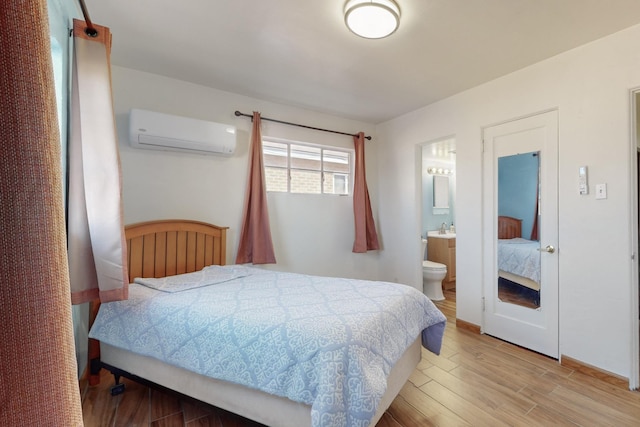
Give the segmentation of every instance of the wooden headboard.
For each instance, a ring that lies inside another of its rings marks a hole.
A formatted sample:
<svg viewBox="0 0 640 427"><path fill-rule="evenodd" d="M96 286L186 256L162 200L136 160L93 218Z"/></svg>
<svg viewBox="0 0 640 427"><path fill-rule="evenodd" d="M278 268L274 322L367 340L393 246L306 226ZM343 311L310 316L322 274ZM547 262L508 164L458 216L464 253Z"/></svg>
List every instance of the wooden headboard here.
<svg viewBox="0 0 640 427"><path fill-rule="evenodd" d="M188 273L199 270L208 265L226 265L226 234L228 227L221 227L203 222L188 220L157 220L146 222L137 223L125 226L125 233L127 245L129 283L132 283L135 277L163 277L177 274ZM89 345L88 352L89 360L100 359L100 348L97 340L89 338ZM89 385L97 385L100 381L99 366L95 369L91 363L88 367ZM89 318L89 328L92 326L100 305L99 299L91 303Z"/></svg>
<svg viewBox="0 0 640 427"><path fill-rule="evenodd" d="M224 265L226 261L226 234L228 227L221 227L203 222L188 220L159 220L126 225L125 230L128 254L128 271L130 283L136 277L162 277L196 271L208 265Z"/></svg>
<svg viewBox="0 0 640 427"><path fill-rule="evenodd" d="M518 237L522 237L522 221L523 220L507 216L498 216L498 239L509 239Z"/></svg>

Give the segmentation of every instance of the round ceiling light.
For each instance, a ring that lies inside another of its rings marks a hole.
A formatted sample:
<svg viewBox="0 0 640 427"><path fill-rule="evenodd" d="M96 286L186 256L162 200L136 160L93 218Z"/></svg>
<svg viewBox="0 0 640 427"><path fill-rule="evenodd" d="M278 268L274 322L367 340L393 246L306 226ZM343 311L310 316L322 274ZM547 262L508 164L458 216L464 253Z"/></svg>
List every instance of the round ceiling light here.
<svg viewBox="0 0 640 427"><path fill-rule="evenodd" d="M345 5L344 11L345 17L345 23L350 30L357 35L365 38L376 39L387 37L397 30L399 25L400 11L399 7L395 1L391 0L348 0Z"/></svg>

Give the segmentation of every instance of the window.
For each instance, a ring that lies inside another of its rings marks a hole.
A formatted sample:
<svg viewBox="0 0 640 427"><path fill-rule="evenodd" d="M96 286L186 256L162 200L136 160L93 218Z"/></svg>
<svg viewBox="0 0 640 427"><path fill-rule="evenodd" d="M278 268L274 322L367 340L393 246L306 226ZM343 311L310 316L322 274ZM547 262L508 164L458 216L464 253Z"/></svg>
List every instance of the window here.
<svg viewBox="0 0 640 427"><path fill-rule="evenodd" d="M331 194L346 195L350 194L352 171L351 162L353 151L285 141L263 140L263 153L266 183L266 189L270 192L282 192L308 194Z"/></svg>

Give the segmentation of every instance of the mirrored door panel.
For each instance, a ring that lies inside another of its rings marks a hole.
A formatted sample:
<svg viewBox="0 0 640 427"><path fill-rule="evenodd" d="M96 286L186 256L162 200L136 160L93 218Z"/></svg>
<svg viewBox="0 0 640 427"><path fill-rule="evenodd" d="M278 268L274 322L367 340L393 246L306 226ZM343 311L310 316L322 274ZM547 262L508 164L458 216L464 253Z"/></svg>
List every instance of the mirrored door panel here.
<svg viewBox="0 0 640 427"><path fill-rule="evenodd" d="M531 152L502 156L497 158L498 178L497 188L498 205L497 228L498 232L497 253L497 272L498 299L502 302L518 305L535 310L540 307L541 280L539 231L540 215L540 160L541 154L539 150Z"/></svg>

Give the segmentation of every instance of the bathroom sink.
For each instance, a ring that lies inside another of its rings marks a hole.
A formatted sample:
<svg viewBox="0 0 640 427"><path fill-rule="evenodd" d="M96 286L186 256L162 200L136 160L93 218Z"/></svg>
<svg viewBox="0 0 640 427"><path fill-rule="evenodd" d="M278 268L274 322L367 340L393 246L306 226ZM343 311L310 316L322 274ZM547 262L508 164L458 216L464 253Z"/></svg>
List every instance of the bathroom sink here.
<svg viewBox="0 0 640 427"><path fill-rule="evenodd" d="M427 237L430 238L442 238L449 239L456 238L456 232L452 233L447 230L446 234L442 234L437 230L435 231L428 231Z"/></svg>

